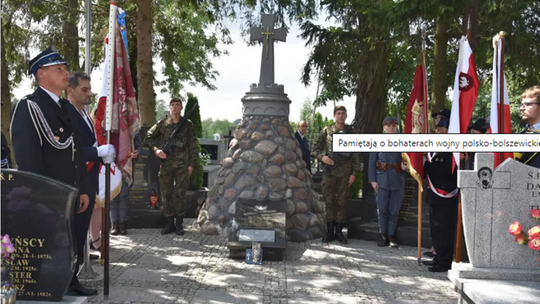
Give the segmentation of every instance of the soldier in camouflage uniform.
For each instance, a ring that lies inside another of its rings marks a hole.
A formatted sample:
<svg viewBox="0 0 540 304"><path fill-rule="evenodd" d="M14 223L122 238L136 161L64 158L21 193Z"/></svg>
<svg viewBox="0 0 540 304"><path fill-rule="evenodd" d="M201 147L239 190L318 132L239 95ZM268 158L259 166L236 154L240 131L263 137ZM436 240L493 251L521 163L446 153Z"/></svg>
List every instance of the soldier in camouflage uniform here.
<svg viewBox="0 0 540 304"><path fill-rule="evenodd" d="M174 129L182 118L181 113L183 107L180 98L173 98L170 102L170 117L161 120L152 127L147 133L144 144L154 151L155 155L164 161L159 172L159 178L163 210L167 223L160 234L168 234L176 231L176 234L183 235L184 231L182 226L183 218L186 212L187 207L186 196L186 191L189 187L190 177L198 157L197 137L192 122L188 120L180 132L177 133L176 140L182 143L182 147L176 147L173 155L166 155L161 149L166 143ZM177 193L177 201L173 201L173 192ZM174 221L176 217L176 226Z"/></svg>
<svg viewBox="0 0 540 304"><path fill-rule="evenodd" d="M321 131L317 142L312 149L312 154L316 156L319 161L325 164L325 169L323 170L322 191L323 198L326 203L326 216L327 232L322 241L326 243L335 239L344 244L347 244L347 240L342 231L343 227L346 222L346 203L350 196L350 187L354 182L361 169L359 154L351 153L332 153L332 134L337 133L343 133L346 129L345 121L347 117L347 112L345 106L336 106L334 110L334 125L326 127Z"/></svg>

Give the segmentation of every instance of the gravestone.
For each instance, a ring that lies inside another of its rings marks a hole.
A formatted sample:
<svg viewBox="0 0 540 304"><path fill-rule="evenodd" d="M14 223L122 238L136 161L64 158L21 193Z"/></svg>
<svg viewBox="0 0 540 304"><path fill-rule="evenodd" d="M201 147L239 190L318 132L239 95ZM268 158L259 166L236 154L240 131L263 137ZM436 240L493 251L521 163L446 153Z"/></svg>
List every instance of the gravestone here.
<svg viewBox="0 0 540 304"><path fill-rule="evenodd" d="M239 199L232 208L235 208L235 217L232 224L233 228L230 235L228 243L228 247L230 251L230 256L234 258L243 258L247 248L251 248L253 242L260 242L263 249L264 259L268 260L279 261L283 260L286 247L286 201L282 201L273 202L271 205L262 203L261 201L253 200Z"/></svg>
<svg viewBox="0 0 540 304"><path fill-rule="evenodd" d="M8 234L15 248L14 261L3 260L2 264L11 268L11 281L18 289L17 300L40 301L61 301L69 286L76 268L76 259L75 236L73 232L76 201L78 193L77 189L60 182L37 174L21 171L7 169L1 171L1 235Z"/></svg>
<svg viewBox="0 0 540 304"><path fill-rule="evenodd" d="M225 157L227 151L225 143L219 140L200 139L201 152L209 154L210 163L203 166L203 187L209 188L213 186L217 177L217 173L221 166L221 162Z"/></svg>
<svg viewBox="0 0 540 304"><path fill-rule="evenodd" d="M525 232L539 223L530 216L530 209L540 207L540 194L536 186L540 183L540 170L509 158L493 171L493 154L477 153L474 170L459 170L458 175L458 184L461 194L464 234L469 254L470 264L454 263L449 276L454 279L480 279L540 281L540 268L538 264L538 251L531 250L528 246L518 245L508 231L510 224L515 221L520 221Z"/></svg>
<svg viewBox="0 0 540 304"><path fill-rule="evenodd" d="M200 138L202 139L199 139L202 153L208 153L210 156L210 165L220 165L223 159L225 158L227 150L226 144L220 140L213 140Z"/></svg>
<svg viewBox="0 0 540 304"><path fill-rule="evenodd" d="M128 224L128 228L161 228L164 224L164 218L161 209L160 189L158 175L160 168L160 161L155 155L153 151L143 145L140 155L134 164L134 181L129 194ZM149 128L145 127L140 130L141 139L144 139Z"/></svg>

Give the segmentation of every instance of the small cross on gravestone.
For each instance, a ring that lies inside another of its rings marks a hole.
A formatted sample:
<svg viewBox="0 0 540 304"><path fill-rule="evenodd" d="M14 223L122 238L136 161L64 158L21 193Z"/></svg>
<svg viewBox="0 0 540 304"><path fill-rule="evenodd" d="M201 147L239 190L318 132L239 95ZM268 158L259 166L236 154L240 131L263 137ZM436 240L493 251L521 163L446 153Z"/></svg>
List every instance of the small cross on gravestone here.
<svg viewBox="0 0 540 304"><path fill-rule="evenodd" d="M287 30L284 28L274 29L275 16L272 14L262 15L262 28L250 28L250 41L260 41L263 45L261 67L259 84L263 86L267 85L271 86L275 83L274 74L274 40L286 42Z"/></svg>

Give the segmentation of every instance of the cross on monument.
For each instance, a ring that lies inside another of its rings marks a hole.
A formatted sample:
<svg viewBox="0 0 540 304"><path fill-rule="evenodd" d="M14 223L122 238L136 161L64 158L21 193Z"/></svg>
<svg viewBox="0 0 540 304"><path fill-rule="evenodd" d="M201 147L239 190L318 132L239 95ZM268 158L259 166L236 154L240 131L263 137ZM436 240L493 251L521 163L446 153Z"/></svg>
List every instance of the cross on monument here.
<svg viewBox="0 0 540 304"><path fill-rule="evenodd" d="M250 29L250 41L259 41L263 43L262 59L259 84L266 85L271 85L275 83L274 76L274 40L285 42L287 33L286 28L274 29L275 15L273 14L262 14L262 28L257 28L255 27Z"/></svg>

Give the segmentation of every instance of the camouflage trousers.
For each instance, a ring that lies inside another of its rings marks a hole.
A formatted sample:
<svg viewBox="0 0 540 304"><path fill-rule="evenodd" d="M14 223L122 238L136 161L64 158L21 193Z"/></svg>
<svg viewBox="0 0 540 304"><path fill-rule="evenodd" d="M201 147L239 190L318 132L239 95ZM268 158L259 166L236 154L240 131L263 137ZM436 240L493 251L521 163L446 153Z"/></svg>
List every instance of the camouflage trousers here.
<svg viewBox="0 0 540 304"><path fill-rule="evenodd" d="M187 208L186 191L189 187L190 180L188 176L189 172L187 166L179 167L174 167L165 165L160 168L159 177L161 196L161 200L163 207L163 212L166 217L177 216L184 216Z"/></svg>
<svg viewBox="0 0 540 304"><path fill-rule="evenodd" d="M349 175L338 177L330 175L323 175L322 184L322 192L323 198L326 204L326 222L335 221L339 223L345 223L347 219L346 216L346 204L350 196L350 188L348 187Z"/></svg>

